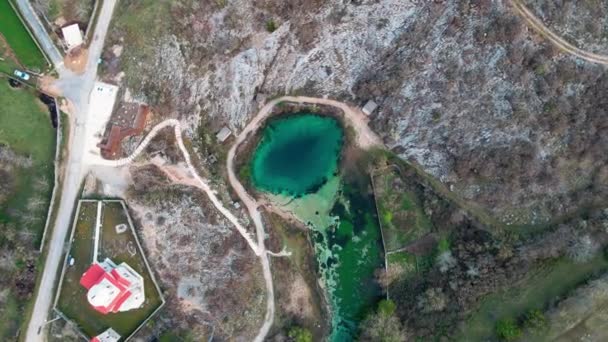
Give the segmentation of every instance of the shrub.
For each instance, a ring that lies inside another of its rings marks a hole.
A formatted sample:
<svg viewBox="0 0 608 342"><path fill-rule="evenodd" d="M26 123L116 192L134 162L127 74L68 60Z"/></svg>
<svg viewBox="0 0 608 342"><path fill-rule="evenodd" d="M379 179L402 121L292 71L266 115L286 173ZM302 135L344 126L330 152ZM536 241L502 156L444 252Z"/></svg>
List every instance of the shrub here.
<svg viewBox="0 0 608 342"><path fill-rule="evenodd" d="M269 19L268 21L267 19L265 26L267 31L271 33L275 31L278 27L276 23L273 19Z"/></svg>
<svg viewBox="0 0 608 342"><path fill-rule="evenodd" d="M539 332L547 328L547 324L545 316L543 312L537 309L535 309L528 311L525 316L523 326L533 332Z"/></svg>
<svg viewBox="0 0 608 342"><path fill-rule="evenodd" d="M360 325L360 332L359 341L388 342L396 342L407 341L409 336L406 330L399 320L394 314L396 310L396 304L390 300L383 300L378 303L378 307L376 311L368 316Z"/></svg>
<svg viewBox="0 0 608 342"><path fill-rule="evenodd" d="M308 329L301 327L297 326L293 326L289 331L288 335L293 341L298 342L311 342L313 341L312 334Z"/></svg>
<svg viewBox="0 0 608 342"><path fill-rule="evenodd" d="M388 316L393 315L396 310L396 305L393 300L386 299L388 300L381 300L378 304L378 313L383 315L387 315Z"/></svg>
<svg viewBox="0 0 608 342"><path fill-rule="evenodd" d="M510 319L504 319L496 322L496 333L500 340L505 341L513 341L520 337L522 333L521 330L514 320Z"/></svg>

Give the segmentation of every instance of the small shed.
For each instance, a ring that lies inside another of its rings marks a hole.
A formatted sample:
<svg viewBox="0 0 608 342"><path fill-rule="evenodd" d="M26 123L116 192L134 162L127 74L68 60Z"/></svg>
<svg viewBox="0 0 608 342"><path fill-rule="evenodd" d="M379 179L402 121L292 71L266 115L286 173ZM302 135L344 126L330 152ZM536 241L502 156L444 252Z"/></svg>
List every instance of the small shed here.
<svg viewBox="0 0 608 342"><path fill-rule="evenodd" d="M111 328L109 328L101 334L91 339L91 342L115 342L119 341L121 337L116 331Z"/></svg>
<svg viewBox="0 0 608 342"><path fill-rule="evenodd" d="M62 32L65 42L69 51L83 44L83 37L78 24L72 24L62 28Z"/></svg>
<svg viewBox="0 0 608 342"><path fill-rule="evenodd" d="M224 142L231 136L232 132L228 127L224 126L216 135L217 140L222 143Z"/></svg>
<svg viewBox="0 0 608 342"><path fill-rule="evenodd" d="M372 114L378 107L377 102L376 104L373 100L369 100L362 109L363 112L368 116Z"/></svg>

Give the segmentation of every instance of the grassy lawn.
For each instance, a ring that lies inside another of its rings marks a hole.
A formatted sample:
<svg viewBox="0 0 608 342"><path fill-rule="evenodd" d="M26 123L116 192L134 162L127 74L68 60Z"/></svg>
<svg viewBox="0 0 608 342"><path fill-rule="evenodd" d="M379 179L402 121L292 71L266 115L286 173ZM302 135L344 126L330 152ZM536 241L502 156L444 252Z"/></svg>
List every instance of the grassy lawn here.
<svg viewBox="0 0 608 342"><path fill-rule="evenodd" d="M414 191L407 186L391 168L374 175L375 195L384 236L387 251L393 251L406 246L415 240L431 232L432 228L432 223L425 214L420 200Z"/></svg>
<svg viewBox="0 0 608 342"><path fill-rule="evenodd" d="M481 303L478 310L469 317L464 327L459 333L456 340L461 341L482 341L496 339L494 335L496 321L508 318L516 320L530 310L537 309L544 311L548 306L566 295L576 287L588 280L590 276L608 270L608 260L600 255L586 263L578 264L565 259L561 259L546 263L533 270L525 280L512 288L485 297Z"/></svg>
<svg viewBox="0 0 608 342"><path fill-rule="evenodd" d="M52 191L54 167L53 162L55 153L56 131L52 126L47 108L39 101L34 93L25 87L17 90L11 88L4 77L0 77L0 105L3 109L0 113L0 145L5 145L18 155L24 157L30 157L32 161L32 167L16 167L16 172L11 173L14 178L14 185L13 192L4 203L0 203L0 222L12 222L20 225L22 229L27 229L35 234L37 243L44 227L45 217ZM28 207L28 203L32 197L38 198L45 203L33 211ZM33 214L26 221L24 213Z"/></svg>
<svg viewBox="0 0 608 342"><path fill-rule="evenodd" d="M151 277L144 262L142 251L138 249L134 235L129 231L116 235L115 226L121 223L128 223L126 215L120 202L104 202L102 227L100 240L99 261L109 257L117 264L125 262L142 275L144 279L146 301L143 307L123 313L112 313L103 315L94 310L86 301L86 289L79 284L80 277L91 263L94 229L89 227L94 226L96 211L96 203L91 222L90 215L79 215L76 233L70 253L77 259L74 266L67 269L62 287L60 298L57 307L68 317L77 323L81 330L89 336L94 336L111 327L124 337L128 336L149 316L162 304L162 300L152 281Z"/></svg>
<svg viewBox="0 0 608 342"><path fill-rule="evenodd" d="M8 0L4 0L0 2L0 31L17 56L21 63L28 68L41 71L45 70L49 66L43 55L23 24L20 19L11 6Z"/></svg>

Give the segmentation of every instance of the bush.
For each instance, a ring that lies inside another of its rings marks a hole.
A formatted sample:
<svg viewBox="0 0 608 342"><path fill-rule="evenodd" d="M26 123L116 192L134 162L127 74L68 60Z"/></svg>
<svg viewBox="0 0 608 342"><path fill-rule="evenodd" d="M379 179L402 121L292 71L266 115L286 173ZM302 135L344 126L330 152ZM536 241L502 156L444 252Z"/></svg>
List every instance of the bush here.
<svg viewBox="0 0 608 342"><path fill-rule="evenodd" d="M390 300L383 300L378 303L378 307L376 311L368 316L360 325L360 333L358 341L365 342L395 342L408 341L409 334L399 320L394 314L396 310L396 304Z"/></svg>
<svg viewBox="0 0 608 342"><path fill-rule="evenodd" d="M537 309L532 309L526 314L524 319L523 326L533 332L539 332L544 330L547 328L547 324L545 316L543 312Z"/></svg>
<svg viewBox="0 0 608 342"><path fill-rule="evenodd" d="M521 330L514 320L510 319L504 319L497 322L496 327L496 333L500 340L505 341L513 341L520 337L522 333Z"/></svg>
<svg viewBox="0 0 608 342"><path fill-rule="evenodd" d="M389 316L393 315L396 310L396 304L391 300L386 299L388 300L381 300L378 304L378 313L384 315Z"/></svg>
<svg viewBox="0 0 608 342"><path fill-rule="evenodd" d="M308 329L297 326L295 326L290 329L288 335L293 341L298 342L311 342L313 341L312 334Z"/></svg>
<svg viewBox="0 0 608 342"><path fill-rule="evenodd" d="M266 30L271 33L275 31L278 27L276 23L273 19L269 19L268 21L267 19L265 26L266 26Z"/></svg>

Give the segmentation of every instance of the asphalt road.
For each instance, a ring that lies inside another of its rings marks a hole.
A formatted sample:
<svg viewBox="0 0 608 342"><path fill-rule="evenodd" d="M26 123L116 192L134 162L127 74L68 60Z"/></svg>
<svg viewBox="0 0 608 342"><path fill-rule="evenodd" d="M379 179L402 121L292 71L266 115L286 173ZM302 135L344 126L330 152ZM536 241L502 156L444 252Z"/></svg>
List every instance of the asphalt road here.
<svg viewBox="0 0 608 342"><path fill-rule="evenodd" d="M17 6L21 14L27 22L38 42L55 67L57 67L63 64L63 57L47 33L31 5L29 0L16 0Z"/></svg>
<svg viewBox="0 0 608 342"><path fill-rule="evenodd" d="M48 245L48 249L40 284L36 297L32 314L26 333L25 342L45 341L44 326L49 316L55 293L55 286L59 272L65 245L65 241L68 234L75 203L78 198L81 181L88 170L87 154L92 152L84 150L86 138L86 126L89 110L89 97L97 75L97 62L101 54L105 38L117 0L104 0L95 31L93 40L90 44L86 72L81 75L77 75L62 67L62 62L55 65L59 74L59 80L54 84L72 104L72 113L70 113L70 129L68 149L68 156L63 177L64 181L57 216ZM43 29L40 33L39 41L51 40ZM25 17L33 28L37 19Z"/></svg>

